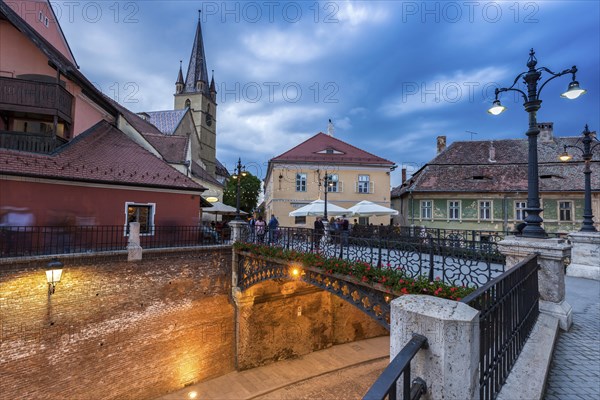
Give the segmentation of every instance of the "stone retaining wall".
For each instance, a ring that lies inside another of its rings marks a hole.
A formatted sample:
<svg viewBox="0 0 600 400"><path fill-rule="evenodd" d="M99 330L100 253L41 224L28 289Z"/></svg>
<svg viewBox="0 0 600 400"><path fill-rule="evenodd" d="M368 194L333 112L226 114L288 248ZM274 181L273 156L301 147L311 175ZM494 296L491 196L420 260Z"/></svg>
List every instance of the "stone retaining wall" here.
<svg viewBox="0 0 600 400"><path fill-rule="evenodd" d="M60 258L64 265L62 278L54 294L48 295L45 271L49 259L21 260L0 263L0 396L7 399L144 399L156 397L191 383L228 373L234 369L234 312L228 297L231 291L231 247L188 251L144 252L144 260L134 263L127 263L127 253L101 254L93 256Z"/></svg>

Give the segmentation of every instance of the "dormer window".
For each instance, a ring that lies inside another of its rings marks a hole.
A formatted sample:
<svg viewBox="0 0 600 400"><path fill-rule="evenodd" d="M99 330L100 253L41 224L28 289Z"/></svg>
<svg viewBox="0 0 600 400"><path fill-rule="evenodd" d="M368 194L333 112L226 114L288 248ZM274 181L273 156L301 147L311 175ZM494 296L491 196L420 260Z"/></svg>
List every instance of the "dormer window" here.
<svg viewBox="0 0 600 400"><path fill-rule="evenodd" d="M553 178L564 179L561 176L549 174L544 174L546 175L540 175L539 178L542 179L549 179Z"/></svg>
<svg viewBox="0 0 600 400"><path fill-rule="evenodd" d="M332 148L328 148L317 152L317 154L345 154L345 153Z"/></svg>

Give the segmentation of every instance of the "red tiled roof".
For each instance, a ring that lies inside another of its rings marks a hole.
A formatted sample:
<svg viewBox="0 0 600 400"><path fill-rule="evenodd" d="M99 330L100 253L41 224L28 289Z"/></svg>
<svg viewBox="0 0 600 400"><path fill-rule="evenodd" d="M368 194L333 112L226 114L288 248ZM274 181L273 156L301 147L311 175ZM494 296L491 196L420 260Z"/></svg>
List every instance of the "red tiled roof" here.
<svg viewBox="0 0 600 400"><path fill-rule="evenodd" d="M147 133L143 135L146 140L162 155L164 160L169 163L176 163L180 164L185 162L188 145L188 138L183 136L166 136L162 134L151 134Z"/></svg>
<svg viewBox="0 0 600 400"><path fill-rule="evenodd" d="M504 192L527 192L528 180L528 141L524 139L512 140L455 142L416 173L406 182L392 190L392 198L397 198L408 192ZM558 161L558 157L563 151L564 145L575 145L581 137L554 137L551 142L538 141L538 168L540 192L584 191L584 165L579 153L573 150L574 160L566 163ZM600 190L600 155L596 151L591 164L592 173L591 177L592 191Z"/></svg>
<svg viewBox="0 0 600 400"><path fill-rule="evenodd" d="M272 162L288 162L311 163L338 164L378 164L392 167L394 163L390 161L374 155L333 137L320 132L319 133L284 153L270 160ZM333 150L333 153L327 154L326 150Z"/></svg>
<svg viewBox="0 0 600 400"><path fill-rule="evenodd" d="M0 149L0 174L88 182L97 182L116 185L141 186L201 192L204 188L146 150L106 121L101 121L50 155Z"/></svg>
<svg viewBox="0 0 600 400"><path fill-rule="evenodd" d="M195 176L199 179L206 182L211 183L219 187L223 187L223 184L222 184L216 179L207 172L204 168L194 161L193 160L191 166L192 174Z"/></svg>
<svg viewBox="0 0 600 400"><path fill-rule="evenodd" d="M132 112L128 109L109 97L104 95L105 99L115 107L121 114L130 125L138 132L142 134L148 134L163 135L161 131L158 128L135 113Z"/></svg>

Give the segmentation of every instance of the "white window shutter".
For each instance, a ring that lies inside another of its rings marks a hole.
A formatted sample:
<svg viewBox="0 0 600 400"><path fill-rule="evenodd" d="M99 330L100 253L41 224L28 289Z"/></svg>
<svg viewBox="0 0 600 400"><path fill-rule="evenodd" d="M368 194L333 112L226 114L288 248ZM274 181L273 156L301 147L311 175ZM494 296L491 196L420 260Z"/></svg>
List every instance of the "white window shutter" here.
<svg viewBox="0 0 600 400"><path fill-rule="evenodd" d="M374 182L370 181L369 184L369 193L375 193Z"/></svg>

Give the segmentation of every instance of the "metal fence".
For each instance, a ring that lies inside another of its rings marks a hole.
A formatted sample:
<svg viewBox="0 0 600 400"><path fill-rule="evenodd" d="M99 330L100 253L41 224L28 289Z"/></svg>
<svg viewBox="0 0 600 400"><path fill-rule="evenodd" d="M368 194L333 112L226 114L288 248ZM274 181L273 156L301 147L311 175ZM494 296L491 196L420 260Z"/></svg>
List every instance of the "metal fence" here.
<svg viewBox="0 0 600 400"><path fill-rule="evenodd" d="M126 249L129 237L126 226L120 225L118 226L72 226L64 227L48 226L44 227L36 226L30 227L16 226L0 228L0 258L61 254L84 253L100 252L122 250ZM140 246L145 249L179 247L198 246L230 243L230 228L216 230L207 226L151 226L147 233L141 232L140 237Z"/></svg>
<svg viewBox="0 0 600 400"><path fill-rule="evenodd" d="M386 398L393 400L397 398L398 387L397 383L401 376L403 376L402 391L402 398L406 400L418 400L421 396L427 392L427 384L422 378L418 377L411 381L411 368L410 363L420 349L427 349L429 345L426 337L421 335L415 334L412 338L394 358L364 396L362 400L382 400Z"/></svg>
<svg viewBox="0 0 600 400"><path fill-rule="evenodd" d="M480 399L494 399L505 382L511 369L515 363L539 315L538 265L536 255L534 254L463 299L462 302L466 303L481 312L479 317L480 325Z"/></svg>
<svg viewBox="0 0 600 400"><path fill-rule="evenodd" d="M498 250L496 242L466 241L451 241L429 237L418 238L382 237L362 238L340 232L332 234L328 232L320 234L311 229L283 227L260 235L249 227L242 236L242 241L268 244L274 246L306 253L319 253L328 258L338 258L365 262L384 268L401 269L407 276L414 277L422 275L428 276L430 280L439 279L449 284L480 287L504 271L505 258Z"/></svg>

